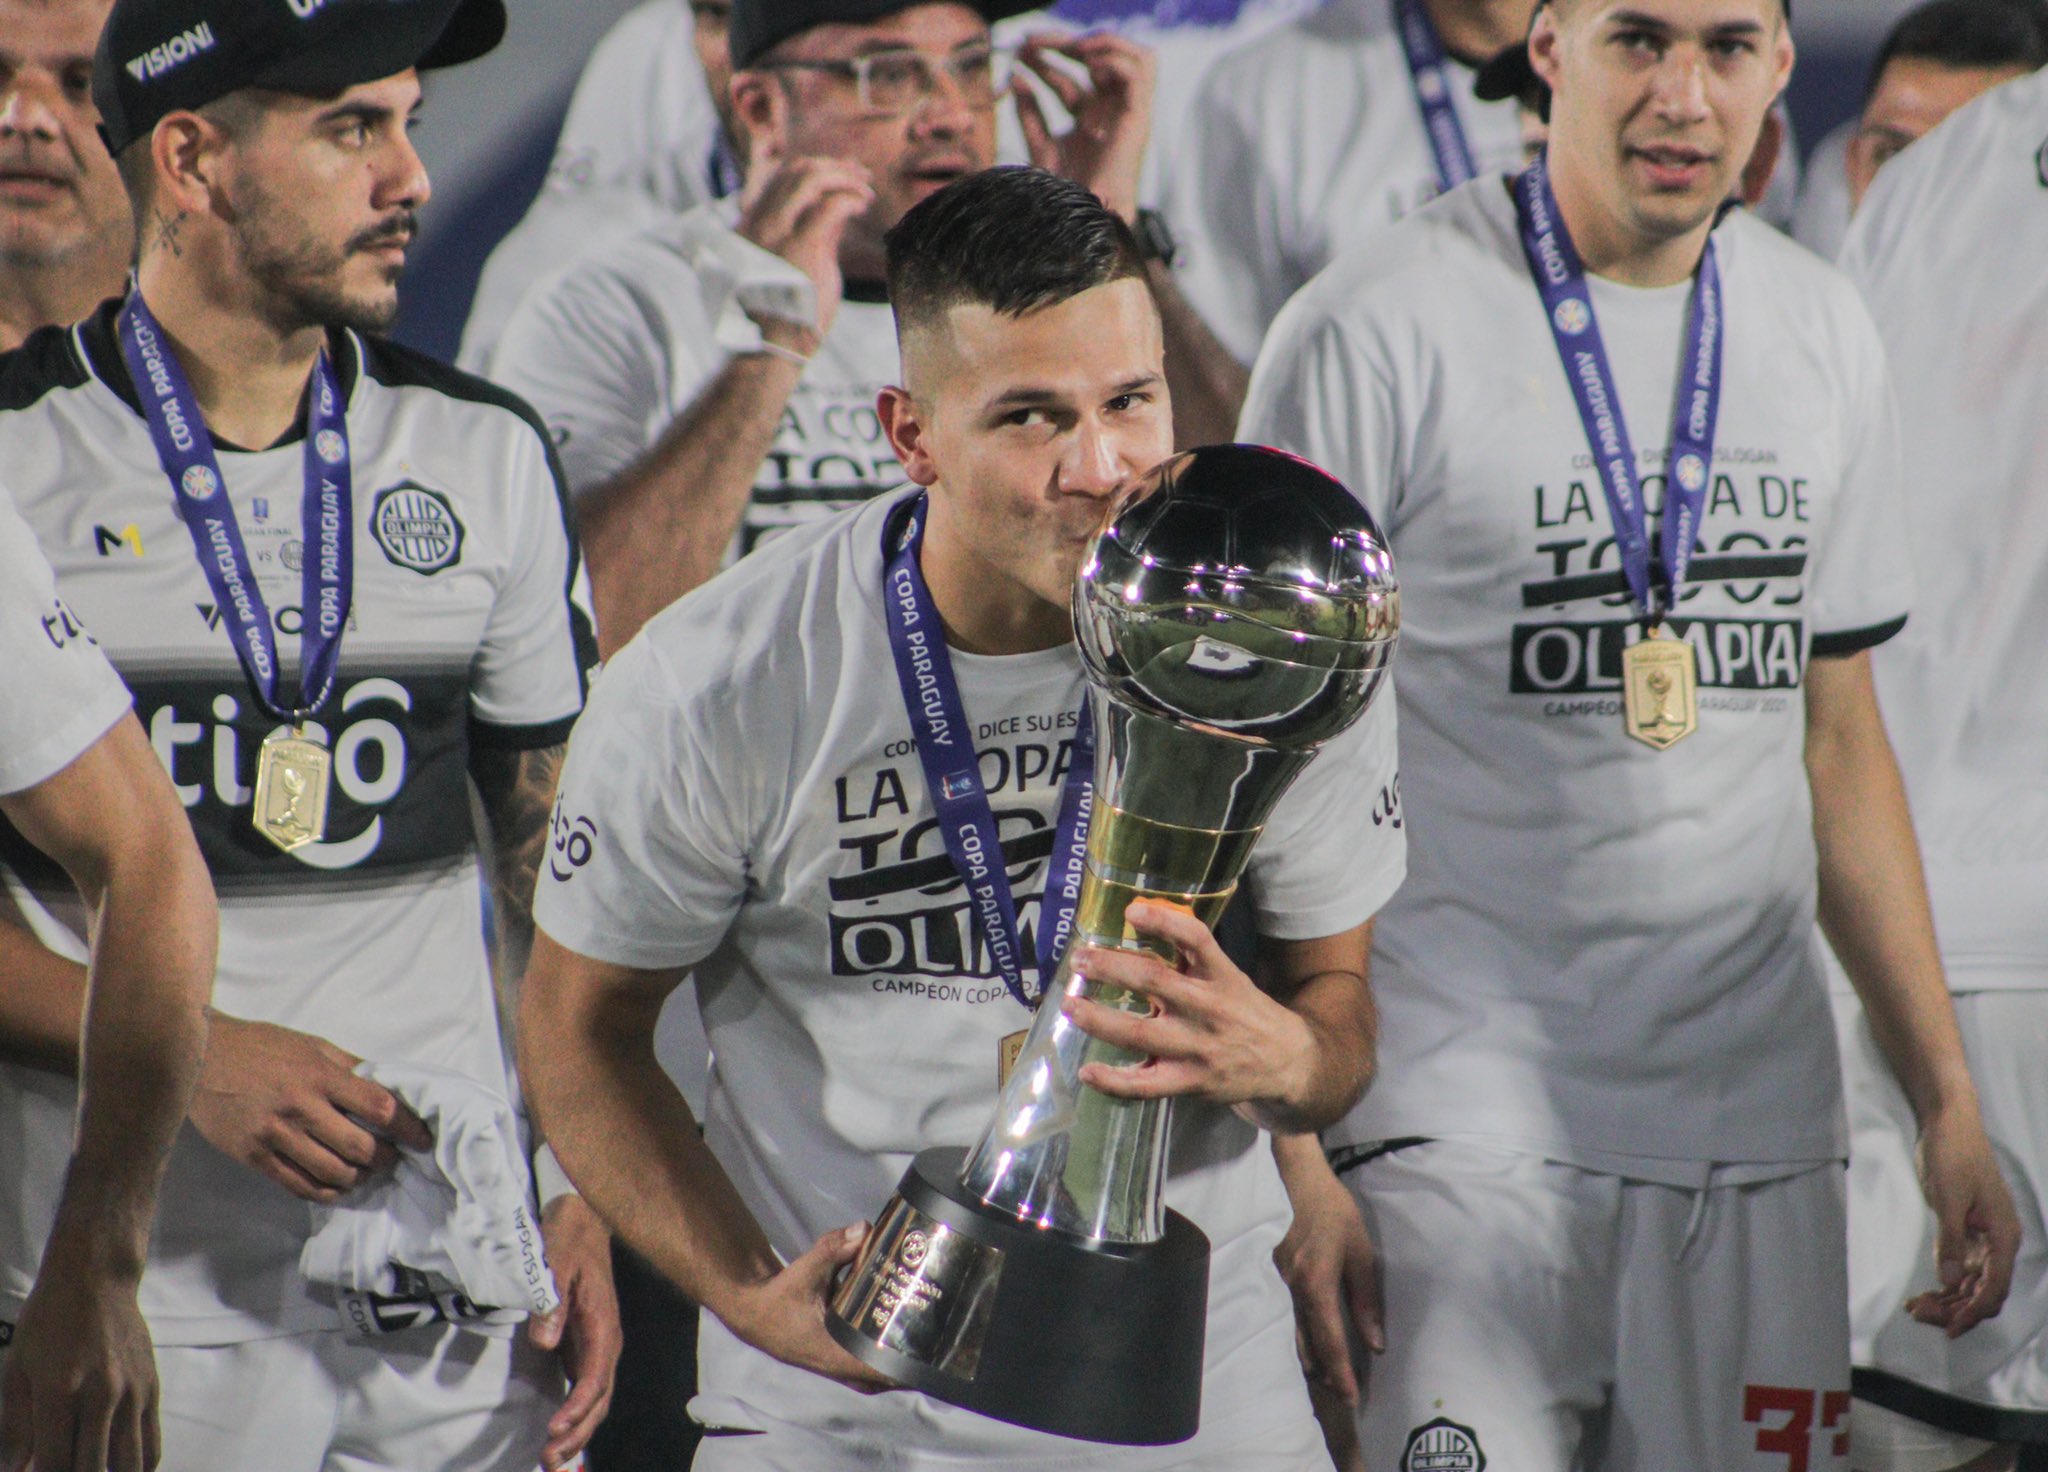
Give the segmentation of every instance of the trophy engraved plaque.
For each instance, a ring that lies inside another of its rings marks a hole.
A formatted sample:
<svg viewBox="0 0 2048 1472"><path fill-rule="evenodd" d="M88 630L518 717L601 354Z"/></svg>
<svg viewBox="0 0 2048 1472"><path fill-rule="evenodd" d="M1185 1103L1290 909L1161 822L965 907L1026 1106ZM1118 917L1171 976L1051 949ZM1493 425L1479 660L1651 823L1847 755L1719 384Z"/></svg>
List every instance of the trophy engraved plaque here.
<svg viewBox="0 0 2048 1472"><path fill-rule="evenodd" d="M1124 910L1140 899L1176 904L1215 926L1274 805L1322 744L1358 719L1382 686L1398 638L1399 600L1390 554L1375 523L1340 484L1304 461L1275 451L1235 445L1205 448L1170 459L1114 507L1075 585L1074 616L1096 730L1095 802L1072 937L1002 1081L995 1117L974 1149L920 1152L834 1292L827 1327L846 1350L899 1383L1012 1424L1103 1443L1163 1444L1187 1439L1198 1428L1208 1285L1208 1241L1196 1226L1163 1206L1169 1101L1112 1099L1078 1081L1085 1063L1139 1064L1143 1057L1087 1037L1060 1010L1069 993L1129 1011L1147 1011L1143 997L1071 974L1074 943L1173 953L1128 928Z"/></svg>

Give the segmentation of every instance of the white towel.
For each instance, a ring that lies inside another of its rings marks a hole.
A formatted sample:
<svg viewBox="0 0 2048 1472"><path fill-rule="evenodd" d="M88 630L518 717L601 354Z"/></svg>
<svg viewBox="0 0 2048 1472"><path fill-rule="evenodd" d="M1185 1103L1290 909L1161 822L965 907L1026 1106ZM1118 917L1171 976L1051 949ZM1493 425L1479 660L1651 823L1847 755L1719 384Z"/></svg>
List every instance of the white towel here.
<svg viewBox="0 0 2048 1472"><path fill-rule="evenodd" d="M312 1207L314 1231L302 1250L300 1266L305 1279L337 1290L345 1327L365 1336L438 1320L472 1324L504 1324L552 1312L559 1302L532 1205L532 1186L517 1119L503 1095L453 1071L412 1063L364 1063L356 1071L399 1097L425 1122L435 1141L430 1153L399 1147L399 1163L336 1205Z"/></svg>

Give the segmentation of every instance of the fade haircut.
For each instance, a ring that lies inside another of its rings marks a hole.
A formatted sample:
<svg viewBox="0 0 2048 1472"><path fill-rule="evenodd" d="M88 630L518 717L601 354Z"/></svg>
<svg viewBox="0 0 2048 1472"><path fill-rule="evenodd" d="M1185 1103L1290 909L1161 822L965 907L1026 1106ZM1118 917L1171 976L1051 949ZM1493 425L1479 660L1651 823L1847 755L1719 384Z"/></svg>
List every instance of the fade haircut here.
<svg viewBox="0 0 2048 1472"><path fill-rule="evenodd" d="M929 323L956 305L979 304L1007 317L1021 317L1122 279L1145 279L1145 263L1129 226L1085 188L1043 170L1006 165L957 179L910 210L885 235L887 286L900 336L912 324Z"/></svg>
<svg viewBox="0 0 2048 1472"><path fill-rule="evenodd" d="M1933 0L1907 13L1889 33L1874 62L1866 88L1865 104L1873 97L1888 65L1895 60L1920 60L1956 70L2012 67L2032 71L2048 64L2048 0Z"/></svg>

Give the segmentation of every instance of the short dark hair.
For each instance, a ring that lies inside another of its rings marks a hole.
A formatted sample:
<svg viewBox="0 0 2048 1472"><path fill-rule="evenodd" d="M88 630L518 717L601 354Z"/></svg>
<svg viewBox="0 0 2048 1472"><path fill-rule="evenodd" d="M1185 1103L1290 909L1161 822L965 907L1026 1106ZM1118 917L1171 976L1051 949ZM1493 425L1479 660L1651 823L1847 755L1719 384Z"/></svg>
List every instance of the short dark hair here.
<svg viewBox="0 0 2048 1472"><path fill-rule="evenodd" d="M1005 165L955 180L911 209L885 236L887 284L899 331L911 322L933 318L956 304L975 303L1016 318L1121 279L1145 277L1145 264L1129 226L1087 189L1041 169Z"/></svg>
<svg viewBox="0 0 2048 1472"><path fill-rule="evenodd" d="M2048 64L2048 0L1931 0L1907 13L1889 32L1875 60L1866 89L1866 105L1892 60L1921 60L1956 69L2015 67L2031 71Z"/></svg>

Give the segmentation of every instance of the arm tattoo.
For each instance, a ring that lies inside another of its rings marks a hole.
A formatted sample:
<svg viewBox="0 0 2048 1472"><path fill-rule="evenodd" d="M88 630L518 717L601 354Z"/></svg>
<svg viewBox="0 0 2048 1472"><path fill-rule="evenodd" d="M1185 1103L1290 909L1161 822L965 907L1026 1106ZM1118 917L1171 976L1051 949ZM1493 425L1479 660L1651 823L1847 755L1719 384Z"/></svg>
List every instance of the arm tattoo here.
<svg viewBox="0 0 2048 1472"><path fill-rule="evenodd" d="M502 1001L510 1004L531 952L533 936L532 903L541 860L545 851L555 790L566 748L560 745L528 751L474 750L470 765L484 820L484 861L493 908L494 966Z"/></svg>

